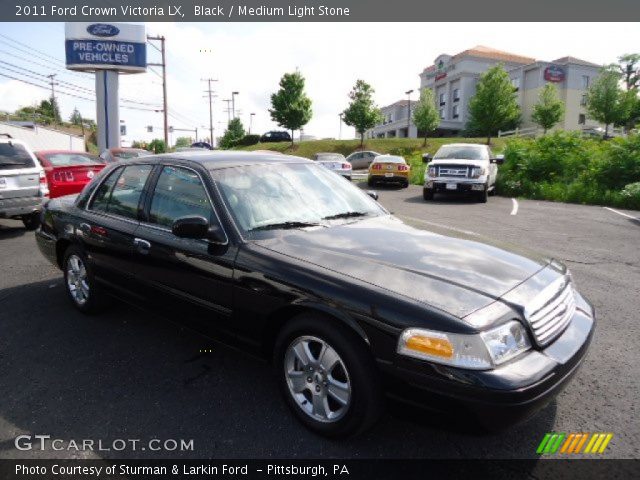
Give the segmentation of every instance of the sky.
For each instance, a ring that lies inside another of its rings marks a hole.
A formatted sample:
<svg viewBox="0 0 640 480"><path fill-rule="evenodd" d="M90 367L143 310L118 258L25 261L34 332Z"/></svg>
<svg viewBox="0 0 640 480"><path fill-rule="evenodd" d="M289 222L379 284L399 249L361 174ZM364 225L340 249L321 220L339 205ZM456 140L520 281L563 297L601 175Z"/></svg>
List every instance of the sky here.
<svg viewBox="0 0 640 480"><path fill-rule="evenodd" d="M419 88L419 74L442 53L455 54L478 44L546 61L569 55L600 64L613 63L619 55L638 51L637 40L640 36L640 23L438 23L150 23L146 25L148 35L164 35L166 39L169 124L176 129L171 139L195 134L176 130L198 128L199 137L208 136L209 114L203 78L218 79L212 85L218 96L214 100L214 136L222 134L228 118L226 99L231 99L231 91L238 91L234 108L248 130L250 113L255 113L250 130L255 134L279 128L269 117L270 95L276 91L282 74L298 69L306 79L306 90L313 103L313 116L304 133L321 138L340 136L339 114L348 105L348 94L357 79L363 79L373 86L378 107L406 98L404 91ZM0 23L0 63L0 72L41 85L47 84L46 75L56 73L60 91L90 97L94 84L93 74L66 71L64 65L64 23ZM149 140L162 137L162 114L153 111L162 108L162 87L158 68L155 72L120 76L120 94L121 102L120 117L127 125L129 140ZM49 90L0 76L0 111L12 111L23 106L32 105L49 96ZM86 118L95 118L95 102L58 94L63 117L68 119L76 106ZM148 46L148 62L159 62L159 53ZM342 125L342 138L354 138L354 129ZM152 133L147 132L147 125L155 127Z"/></svg>

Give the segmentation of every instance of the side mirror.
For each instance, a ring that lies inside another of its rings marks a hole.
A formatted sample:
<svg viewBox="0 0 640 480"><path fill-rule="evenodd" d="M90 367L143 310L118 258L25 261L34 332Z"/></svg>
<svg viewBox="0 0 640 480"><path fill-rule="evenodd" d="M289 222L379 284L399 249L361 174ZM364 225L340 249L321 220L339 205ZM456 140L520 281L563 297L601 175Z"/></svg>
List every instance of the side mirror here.
<svg viewBox="0 0 640 480"><path fill-rule="evenodd" d="M172 233L178 237L182 238L199 239L206 239L218 244L224 244L227 240L223 231L219 225L210 225L208 221L202 216L186 216L176 219L172 226Z"/></svg>
<svg viewBox="0 0 640 480"><path fill-rule="evenodd" d="M503 154L499 154L497 155L496 156L494 160L493 158L494 163L499 164L497 165L502 165L504 162L504 156Z"/></svg>
<svg viewBox="0 0 640 480"><path fill-rule="evenodd" d="M422 159L423 163L427 164L428 163L431 161L431 155L428 153L426 153L422 155Z"/></svg>
<svg viewBox="0 0 640 480"><path fill-rule="evenodd" d="M370 197L377 201L379 197L379 195L374 191L370 190L366 192Z"/></svg>

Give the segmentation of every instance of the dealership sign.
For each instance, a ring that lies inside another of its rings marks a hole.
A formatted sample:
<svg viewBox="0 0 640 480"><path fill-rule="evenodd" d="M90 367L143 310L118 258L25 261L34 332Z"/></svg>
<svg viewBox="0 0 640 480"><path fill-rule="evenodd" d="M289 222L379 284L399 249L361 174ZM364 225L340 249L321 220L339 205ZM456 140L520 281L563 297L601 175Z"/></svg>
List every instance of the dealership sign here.
<svg viewBox="0 0 640 480"><path fill-rule="evenodd" d="M565 71L563 67L556 65L550 65L544 69L544 78L546 81L558 83L564 81L565 77Z"/></svg>
<svg viewBox="0 0 640 480"><path fill-rule="evenodd" d="M107 70L113 70L132 73L146 71L146 34L144 25L73 22L67 22L65 28L66 65L68 69L84 71Z"/></svg>

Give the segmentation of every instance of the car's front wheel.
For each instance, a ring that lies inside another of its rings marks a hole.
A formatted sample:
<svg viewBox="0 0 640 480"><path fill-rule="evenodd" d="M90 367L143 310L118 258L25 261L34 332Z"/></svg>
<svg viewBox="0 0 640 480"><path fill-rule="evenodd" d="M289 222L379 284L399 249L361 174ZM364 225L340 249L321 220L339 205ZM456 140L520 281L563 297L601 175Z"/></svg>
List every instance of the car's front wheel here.
<svg viewBox="0 0 640 480"><path fill-rule="evenodd" d="M423 196L424 200L430 201L434 199L434 194L433 190L425 188L423 188Z"/></svg>
<svg viewBox="0 0 640 480"><path fill-rule="evenodd" d="M482 203L487 203L489 195L488 188L484 187L486 188L481 192L478 194L478 198L481 204Z"/></svg>
<svg viewBox="0 0 640 480"><path fill-rule="evenodd" d="M373 425L381 413L383 403L380 383L374 362L364 343L356 334L332 319L314 314L303 314L289 322L279 335L275 353L275 363L281 389L289 406L301 422L315 432L328 437L344 437L359 433Z"/></svg>
<svg viewBox="0 0 640 480"><path fill-rule="evenodd" d="M21 219L24 225L27 230L33 230L37 229L40 223L40 212L36 212L28 215L24 215Z"/></svg>
<svg viewBox="0 0 640 480"><path fill-rule="evenodd" d="M66 291L70 299L76 308L84 313L96 313L103 309L108 303L108 298L96 284L85 254L82 249L76 246L70 246L65 253L63 263L63 268Z"/></svg>

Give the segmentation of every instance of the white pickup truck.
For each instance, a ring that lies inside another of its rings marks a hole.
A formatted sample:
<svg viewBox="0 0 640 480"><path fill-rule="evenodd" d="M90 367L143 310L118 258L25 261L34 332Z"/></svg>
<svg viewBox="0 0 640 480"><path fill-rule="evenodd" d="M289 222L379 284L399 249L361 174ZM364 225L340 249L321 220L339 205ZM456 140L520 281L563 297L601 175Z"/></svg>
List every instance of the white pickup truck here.
<svg viewBox="0 0 640 480"><path fill-rule="evenodd" d="M494 156L488 145L459 143L444 145L438 150L432 159L427 155L423 156L423 161L429 165L425 171L423 193L424 200L433 200L435 193L471 193L478 197L481 202L486 203L488 199L488 195L494 191L497 174L497 165L503 163L503 155Z"/></svg>

